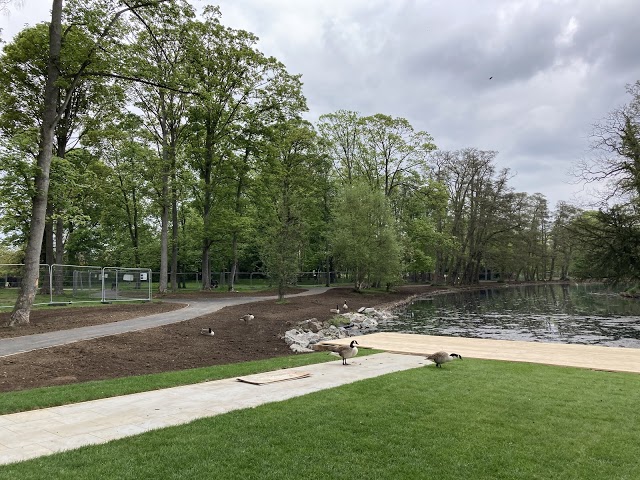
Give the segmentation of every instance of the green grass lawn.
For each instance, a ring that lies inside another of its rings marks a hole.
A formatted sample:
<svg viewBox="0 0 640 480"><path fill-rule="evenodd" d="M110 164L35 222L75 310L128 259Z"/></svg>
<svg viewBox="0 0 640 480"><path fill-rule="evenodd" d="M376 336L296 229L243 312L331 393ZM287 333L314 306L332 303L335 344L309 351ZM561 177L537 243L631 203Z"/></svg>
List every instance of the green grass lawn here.
<svg viewBox="0 0 640 480"><path fill-rule="evenodd" d="M0 415L56 406L153 390L241 376L336 360L336 356L325 353L313 353L302 355L288 356L250 362L240 363L129 377L110 380L104 380L10 392L0 393ZM361 349L359 356L374 354L380 351Z"/></svg>
<svg viewBox="0 0 640 480"><path fill-rule="evenodd" d="M465 359L440 369L430 366L392 374L280 402L234 412L99 445L58 454L0 468L0 479L76 478L81 479L176 479L180 478L271 479L329 478L366 479L640 479L640 443L638 439L640 392L640 375L604 372L518 363Z"/></svg>

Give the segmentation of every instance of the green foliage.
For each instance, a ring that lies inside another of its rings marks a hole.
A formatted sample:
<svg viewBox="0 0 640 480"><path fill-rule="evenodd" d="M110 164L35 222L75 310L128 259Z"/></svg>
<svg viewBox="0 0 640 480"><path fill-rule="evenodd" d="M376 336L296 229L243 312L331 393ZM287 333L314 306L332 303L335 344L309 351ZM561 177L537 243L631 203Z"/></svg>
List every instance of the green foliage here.
<svg viewBox="0 0 640 480"><path fill-rule="evenodd" d="M601 154L590 161L582 162L578 165L578 176L587 182L596 181L603 185L601 194L604 198L604 203L635 201L640 197L640 79L633 84L627 86L627 91L631 97L629 103L612 111L601 121L594 125L592 136L592 148Z"/></svg>
<svg viewBox="0 0 640 480"><path fill-rule="evenodd" d="M380 113L367 116L346 109L320 116L317 133L299 118L307 108L300 75L291 75L280 61L259 51L255 34L224 26L219 7L208 6L199 17L190 3L175 0L143 2L66 0L63 19L64 31L58 86L59 105L67 104L56 127L45 245L52 249L53 237L65 242L65 261L149 266L164 273L169 250L176 256L179 270L200 270L205 283L210 279L209 270L266 270L281 288L296 281L297 271L346 269L358 285L395 284L402 274L436 273L435 281L454 279L475 284L485 267L510 278L568 277L574 248L561 211L553 228L544 197L516 193L508 186L509 174L494 167L495 152L470 148L454 152L436 152L433 138L425 131L416 131L408 120ZM5 49L0 60L0 79L5 87L0 93L0 190L3 212L0 225L6 243L21 249L29 233L39 129L48 61L48 24L25 28ZM632 175L637 149L638 86L631 86L632 102L622 112L614 137ZM356 230L349 210L378 210L368 225ZM349 189L361 189L366 206L357 195L344 199ZM628 176L621 188L632 189L635 176ZM372 192L380 192L386 201L371 198Z"/></svg>
<svg viewBox="0 0 640 480"><path fill-rule="evenodd" d="M638 255L640 248L640 213L635 206L615 206L608 210L586 212L571 225L570 229L578 240L576 259L572 274L576 277L582 279L597 279L616 284L624 281L635 282L640 281L640 259Z"/></svg>
<svg viewBox="0 0 640 480"><path fill-rule="evenodd" d="M248 211L243 204L251 178L251 173L259 159L269 157L270 128L279 129L306 108L299 77L288 74L284 66L274 58L265 56L254 47L258 39L251 33L224 27L220 22L220 14L217 8L209 7L205 9L204 21L193 23L186 53L190 59L188 75L194 79L195 95L189 113L189 141L185 151L191 167L199 177L198 191L194 203L202 217L202 272L208 272L210 251L223 245L221 252L225 258L235 262L238 242L247 244L253 221L247 218ZM272 259L279 258L279 275L290 268L289 253L278 248L265 251ZM285 231L278 228L269 234L276 237L299 231L291 224ZM293 211L286 205L280 213L281 221ZM286 284L288 279L280 278L278 285ZM276 225L269 216L269 227Z"/></svg>
<svg viewBox="0 0 640 480"><path fill-rule="evenodd" d="M423 187L418 183L410 189L402 188L394 199L395 208L399 215L403 233L402 239L403 245L403 261L408 272L431 272L436 268L437 258L437 252L451 252L453 248L453 239L439 228L439 225L445 217L448 198L445 184L432 180L428 180Z"/></svg>
<svg viewBox="0 0 640 480"><path fill-rule="evenodd" d="M365 182L358 182L351 185L345 185L339 195L335 211L333 230L333 250L338 263L343 268L350 272L355 280L355 288L359 291L367 281L373 285L397 283L401 270L400 253L400 245L387 197L379 190L373 190Z"/></svg>
<svg viewBox="0 0 640 480"><path fill-rule="evenodd" d="M265 268L271 279L278 287L280 297L282 297L287 286L296 282L297 275L301 268L300 256L308 241L310 233L307 219L315 216L313 212L316 205L311 195L315 190L314 185L317 174L313 164L319 159L315 152L315 134L310 125L305 122L293 120L286 124L275 128L269 155L262 165L258 181L260 194L259 207L260 217L258 230L261 234L257 241Z"/></svg>

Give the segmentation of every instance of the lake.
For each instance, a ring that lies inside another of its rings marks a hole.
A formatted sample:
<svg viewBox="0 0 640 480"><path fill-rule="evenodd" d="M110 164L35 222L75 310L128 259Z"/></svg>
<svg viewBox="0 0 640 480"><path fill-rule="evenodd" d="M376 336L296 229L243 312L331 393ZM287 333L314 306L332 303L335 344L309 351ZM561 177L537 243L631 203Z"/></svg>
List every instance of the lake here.
<svg viewBox="0 0 640 480"><path fill-rule="evenodd" d="M544 284L531 286L497 288L440 295L416 300L397 312L398 318L383 325L379 325L379 330L395 332L526 341L568 343L640 348L640 301L623 297L601 285L574 285Z"/></svg>

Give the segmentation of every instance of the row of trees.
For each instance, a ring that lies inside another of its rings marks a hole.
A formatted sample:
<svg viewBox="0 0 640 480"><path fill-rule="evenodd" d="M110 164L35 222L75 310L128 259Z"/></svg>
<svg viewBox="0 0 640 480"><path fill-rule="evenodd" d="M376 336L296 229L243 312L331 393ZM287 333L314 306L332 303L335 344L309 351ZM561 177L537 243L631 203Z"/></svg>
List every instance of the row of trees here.
<svg viewBox="0 0 640 480"><path fill-rule="evenodd" d="M509 186L510 172L496 168L496 152L467 148L452 152L438 151L429 133L415 130L406 119L344 111L323 115L314 125L303 119L306 106L300 76L290 74L281 62L258 51L254 34L222 25L218 8L208 7L200 18L186 1L67 1L53 0L52 22L24 29L5 47L0 63L0 178L1 230L15 258L8 263L26 263L22 294L12 317L13 323L26 322L37 281L28 271L41 263L98 264L150 267L160 272L159 292L178 289L177 272L201 270L204 289L211 288L211 269L236 271L266 270L282 294L300 270L348 270L358 290L366 285L392 285L406 275L450 283L477 283L481 277L536 280L568 277L579 246L570 229L584 214L563 202L551 213L544 196L516 192Z"/></svg>

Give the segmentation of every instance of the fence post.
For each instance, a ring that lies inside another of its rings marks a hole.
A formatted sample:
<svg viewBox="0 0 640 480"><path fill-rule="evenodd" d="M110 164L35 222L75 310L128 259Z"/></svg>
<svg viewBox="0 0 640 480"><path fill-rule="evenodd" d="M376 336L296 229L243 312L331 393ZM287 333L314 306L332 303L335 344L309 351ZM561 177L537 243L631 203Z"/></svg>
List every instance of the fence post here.
<svg viewBox="0 0 640 480"><path fill-rule="evenodd" d="M53 265L48 265L49 277L50 298L50 302L52 305L53 301Z"/></svg>
<svg viewBox="0 0 640 480"><path fill-rule="evenodd" d="M105 288L105 270L106 266L101 269L101 298L101 303L106 303Z"/></svg>

